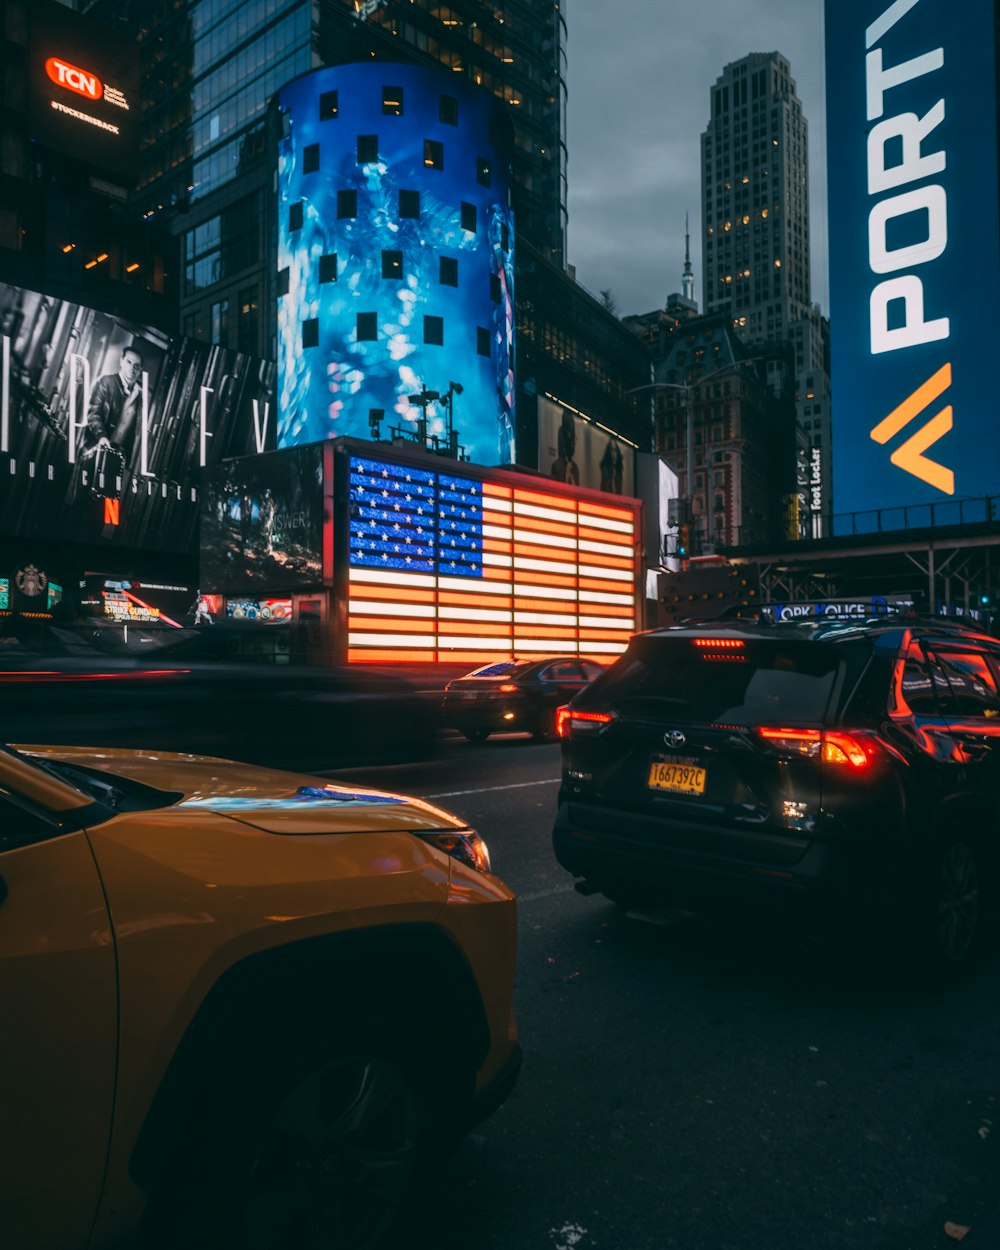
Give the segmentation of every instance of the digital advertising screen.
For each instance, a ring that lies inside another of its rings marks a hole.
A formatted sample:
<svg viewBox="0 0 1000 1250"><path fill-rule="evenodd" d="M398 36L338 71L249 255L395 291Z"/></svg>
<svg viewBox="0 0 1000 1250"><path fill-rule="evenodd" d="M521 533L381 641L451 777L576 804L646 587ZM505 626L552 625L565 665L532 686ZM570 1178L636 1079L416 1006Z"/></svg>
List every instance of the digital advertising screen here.
<svg viewBox="0 0 1000 1250"><path fill-rule="evenodd" d="M381 456L349 456L349 611L348 660L364 662L485 662L492 658L579 654L607 660L623 651L636 628L639 522L637 501L623 499L611 507L589 494L506 473L491 477L449 469L436 471L394 462Z"/></svg>
<svg viewBox="0 0 1000 1250"><path fill-rule="evenodd" d="M128 187L136 182L140 112L138 41L68 9L54 0L31 0L29 71L30 121L33 137L44 146L109 174Z"/></svg>
<svg viewBox="0 0 1000 1250"><path fill-rule="evenodd" d="M293 611L292 598L228 598L225 605L227 618L234 621L243 621L262 624L278 624L292 620Z"/></svg>
<svg viewBox="0 0 1000 1250"><path fill-rule="evenodd" d="M324 530L326 511L322 446L312 445L226 462L206 474L201 531L201 577L203 589L213 592L235 592L257 588L268 591L321 585L324 580Z"/></svg>
<svg viewBox="0 0 1000 1250"><path fill-rule="evenodd" d="M0 533L180 552L190 549L196 533L200 471L226 457L262 451L275 446L274 365L218 347L162 332L136 322L0 282Z"/></svg>
<svg viewBox="0 0 1000 1250"><path fill-rule="evenodd" d="M510 122L495 96L440 69L379 62L323 68L293 81L278 94L283 126L278 168L278 307L279 447L347 436L368 440L376 421L387 439L394 427L410 435L447 441L451 425L468 459L488 466L514 462L514 224L509 202Z"/></svg>
<svg viewBox="0 0 1000 1250"><path fill-rule="evenodd" d="M635 495L635 444L619 435L546 398L538 397L539 469L557 481L619 495Z"/></svg>
<svg viewBox="0 0 1000 1250"><path fill-rule="evenodd" d="M112 624L180 628L193 626L197 610L197 590L192 587L143 581L114 574L91 573L86 575L81 586L81 606L88 615Z"/></svg>
<svg viewBox="0 0 1000 1250"><path fill-rule="evenodd" d="M883 529L924 524L950 519L949 502L968 498L1000 492L1000 452L992 354L983 348L996 322L995 305L999 274L995 21L993 0L967 0L960 13L944 0L826 0L827 115L832 356L834 509L837 529L851 529L849 513L868 511Z"/></svg>

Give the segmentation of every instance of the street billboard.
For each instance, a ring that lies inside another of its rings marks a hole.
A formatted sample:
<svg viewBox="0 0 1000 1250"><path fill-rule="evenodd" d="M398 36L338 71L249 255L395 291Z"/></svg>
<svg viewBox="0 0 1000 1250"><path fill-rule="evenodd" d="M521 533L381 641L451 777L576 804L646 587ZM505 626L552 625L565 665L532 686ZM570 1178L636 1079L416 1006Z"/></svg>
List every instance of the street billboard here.
<svg viewBox="0 0 1000 1250"><path fill-rule="evenodd" d="M509 204L510 123L495 95L439 69L379 62L326 67L292 81L277 96L284 129L278 152L278 299L279 447L349 436L367 440L373 428L388 438L393 427L416 439L426 422L426 435L447 442L449 417L467 458L487 466L514 462L514 220Z"/></svg>
<svg viewBox="0 0 1000 1250"><path fill-rule="evenodd" d="M852 525L845 513L882 509L882 526L922 524L931 511L920 506L1000 492L1000 450L989 339L993 332L999 268L995 37L993 0L964 0L960 13L944 0L826 0L827 107L834 460L836 528Z"/></svg>
<svg viewBox="0 0 1000 1250"><path fill-rule="evenodd" d="M136 182L140 115L138 39L112 29L53 0L32 0L30 7L30 53L29 76L30 121L33 138L47 148L106 172L129 187Z"/></svg>
<svg viewBox="0 0 1000 1250"><path fill-rule="evenodd" d="M606 493L633 496L636 492L635 465L636 447L628 440L608 429L577 415L569 409L546 398L538 397L538 465L540 470L560 482L602 491Z"/></svg>
<svg viewBox="0 0 1000 1250"><path fill-rule="evenodd" d="M179 552L190 550L197 527L200 470L228 456L259 452L275 447L274 365L222 348L164 332L136 321L0 282L0 534Z"/></svg>

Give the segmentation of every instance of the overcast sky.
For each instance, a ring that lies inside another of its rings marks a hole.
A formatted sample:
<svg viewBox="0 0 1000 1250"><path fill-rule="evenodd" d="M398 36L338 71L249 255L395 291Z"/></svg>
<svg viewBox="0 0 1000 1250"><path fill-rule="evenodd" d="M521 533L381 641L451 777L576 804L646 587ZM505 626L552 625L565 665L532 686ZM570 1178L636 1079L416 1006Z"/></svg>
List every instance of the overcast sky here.
<svg viewBox="0 0 1000 1250"><path fill-rule="evenodd" d="M725 65L752 52L781 51L788 59L809 129L812 298L828 315L826 247L826 193L822 0L562 0L568 29L569 262L576 266L578 280L594 294L609 288L620 316L664 307L668 294L681 291L685 211L690 210L692 262L699 306L703 308L701 253L700 137L710 117L710 90Z"/></svg>

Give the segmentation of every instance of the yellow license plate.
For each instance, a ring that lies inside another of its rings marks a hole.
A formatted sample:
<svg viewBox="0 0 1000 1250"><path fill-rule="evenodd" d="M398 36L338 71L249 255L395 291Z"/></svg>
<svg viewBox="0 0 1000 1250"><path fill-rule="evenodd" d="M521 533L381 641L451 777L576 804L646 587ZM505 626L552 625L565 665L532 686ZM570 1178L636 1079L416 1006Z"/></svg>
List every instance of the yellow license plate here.
<svg viewBox="0 0 1000 1250"><path fill-rule="evenodd" d="M705 790L707 769L671 761L659 761L655 760L651 763L648 779L648 787L652 789L682 794L702 795Z"/></svg>

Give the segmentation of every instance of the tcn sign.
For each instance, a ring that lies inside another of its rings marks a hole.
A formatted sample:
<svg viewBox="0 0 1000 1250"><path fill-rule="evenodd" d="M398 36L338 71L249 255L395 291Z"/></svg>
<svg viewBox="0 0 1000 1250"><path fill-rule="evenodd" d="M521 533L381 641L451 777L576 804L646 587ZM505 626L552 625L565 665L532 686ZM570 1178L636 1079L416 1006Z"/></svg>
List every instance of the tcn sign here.
<svg viewBox="0 0 1000 1250"><path fill-rule="evenodd" d="M962 0L960 21L954 3L942 0L826 0L830 251L836 513L920 505L1000 492L1000 441L994 383L997 292L1000 288L993 0ZM911 525L922 523L917 509L906 518Z"/></svg>

